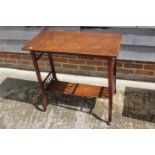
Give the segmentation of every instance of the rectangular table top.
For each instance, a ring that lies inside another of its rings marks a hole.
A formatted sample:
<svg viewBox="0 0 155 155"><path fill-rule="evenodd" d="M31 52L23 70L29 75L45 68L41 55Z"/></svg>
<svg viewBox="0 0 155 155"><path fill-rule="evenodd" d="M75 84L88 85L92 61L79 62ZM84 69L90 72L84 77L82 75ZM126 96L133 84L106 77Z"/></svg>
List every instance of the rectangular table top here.
<svg viewBox="0 0 155 155"><path fill-rule="evenodd" d="M86 55L98 56L109 57L114 57L118 56L120 49L120 45L122 37L122 35L118 34L97 33L83 32L59 32L47 31L43 31L35 37L22 48L23 50L34 51L38 51L49 52L59 54L67 54Z"/></svg>

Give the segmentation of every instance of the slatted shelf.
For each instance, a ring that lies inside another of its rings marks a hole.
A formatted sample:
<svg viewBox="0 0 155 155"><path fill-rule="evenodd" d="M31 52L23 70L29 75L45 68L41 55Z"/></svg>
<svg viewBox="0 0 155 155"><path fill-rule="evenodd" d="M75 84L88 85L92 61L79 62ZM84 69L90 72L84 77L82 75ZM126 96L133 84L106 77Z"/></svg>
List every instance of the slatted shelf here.
<svg viewBox="0 0 155 155"><path fill-rule="evenodd" d="M51 91L61 92L65 94L79 95L80 96L95 97L102 98L104 95L104 97L108 97L109 95L108 89L107 87L103 87L90 85L81 84L73 83L58 81L53 80L51 83L51 85L49 89Z"/></svg>

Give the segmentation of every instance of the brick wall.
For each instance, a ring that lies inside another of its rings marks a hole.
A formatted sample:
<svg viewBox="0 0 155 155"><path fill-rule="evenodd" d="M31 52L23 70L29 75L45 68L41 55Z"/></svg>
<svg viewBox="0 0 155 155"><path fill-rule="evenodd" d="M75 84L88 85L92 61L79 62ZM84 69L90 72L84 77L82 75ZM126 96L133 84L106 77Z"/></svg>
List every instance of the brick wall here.
<svg viewBox="0 0 155 155"><path fill-rule="evenodd" d="M61 73L65 73L83 75L95 76L102 77L106 77L107 75L107 60L98 58L87 57L79 56L65 56L55 55L53 56L56 69L57 72ZM125 79L139 80L146 81L151 81L155 82L155 62L132 61L128 61L118 60L117 65L117 74L118 78ZM28 54L18 53L0 52L0 67L18 68L19 69L34 70L33 67L30 55ZM46 71L49 70L49 63L47 57L48 56L44 56L40 59L39 64L42 71Z"/></svg>

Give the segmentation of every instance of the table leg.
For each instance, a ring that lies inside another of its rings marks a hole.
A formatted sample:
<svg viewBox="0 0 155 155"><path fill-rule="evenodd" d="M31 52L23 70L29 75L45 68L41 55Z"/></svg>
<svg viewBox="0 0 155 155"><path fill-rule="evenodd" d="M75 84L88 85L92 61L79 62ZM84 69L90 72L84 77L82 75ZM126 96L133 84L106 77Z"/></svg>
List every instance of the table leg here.
<svg viewBox="0 0 155 155"><path fill-rule="evenodd" d="M117 74L116 68L117 62L116 58L113 58L114 60L113 72L114 76L113 74L114 81L113 79L114 83L114 94L116 94L116 72Z"/></svg>
<svg viewBox="0 0 155 155"><path fill-rule="evenodd" d="M36 52L32 51L34 52L31 52L32 59L34 67L38 80L41 90L41 103L43 107L44 111L46 111L47 103L47 96L45 92L44 85L42 80L40 71L37 60Z"/></svg>
<svg viewBox="0 0 155 155"><path fill-rule="evenodd" d="M56 80L57 80L56 73L55 69L52 55L49 53L48 54L49 62L51 67L53 79Z"/></svg>
<svg viewBox="0 0 155 155"><path fill-rule="evenodd" d="M114 69L113 68L114 64L113 66L114 62L113 64L114 59L113 58L109 58L108 61L108 82L109 96L109 102L108 117L108 125L112 120L112 111L113 97L113 83L114 79L113 81Z"/></svg>

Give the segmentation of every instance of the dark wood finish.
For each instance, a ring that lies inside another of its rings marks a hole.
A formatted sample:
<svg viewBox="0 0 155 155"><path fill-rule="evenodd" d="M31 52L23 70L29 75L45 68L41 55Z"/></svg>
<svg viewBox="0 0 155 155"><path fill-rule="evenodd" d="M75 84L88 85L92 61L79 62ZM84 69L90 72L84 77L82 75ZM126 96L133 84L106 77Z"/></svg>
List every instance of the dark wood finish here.
<svg viewBox="0 0 155 155"><path fill-rule="evenodd" d="M108 122L109 124L112 120L112 106L113 100L114 86L114 70L115 58L109 58L108 61L108 83L109 97L109 108L108 112L109 110L108 115Z"/></svg>
<svg viewBox="0 0 155 155"><path fill-rule="evenodd" d="M47 105L47 99L46 90L52 91L57 91L62 92L66 94L78 95L96 97L101 97L105 96L109 98L108 119L108 123L109 125L112 119L112 114L113 94L116 93L116 58L119 53L120 44L121 40L121 35L111 34L102 34L82 32L52 32L46 31L42 32L33 39L23 47L23 50L27 50L31 51L32 59L38 80L41 90L41 94L42 104L45 112ZM104 57L108 59L108 88L96 86L80 84L61 82L57 80L54 63L53 62L52 54L64 54L92 56ZM38 64L37 62L44 53L48 53L49 63L50 61L51 70L44 80L42 80Z"/></svg>
<svg viewBox="0 0 155 155"><path fill-rule="evenodd" d="M114 60L113 72L114 86L114 92L116 95L116 77L117 75L116 76L117 70L116 72L117 67L116 64L117 66L117 61L115 57Z"/></svg>
<svg viewBox="0 0 155 155"><path fill-rule="evenodd" d="M103 96L108 97L109 95L109 93L108 88L104 87L95 86L91 85L80 84L72 83L57 81L53 80L55 81L52 81L51 86L49 89L53 91L61 92L65 94L69 94L83 96L93 97L97 97L102 98Z"/></svg>
<svg viewBox="0 0 155 155"><path fill-rule="evenodd" d="M33 39L23 47L23 50L34 51L42 51L49 52L53 53L53 52L57 53L70 54L86 55L99 56L105 56L103 57L109 56L114 57L118 55L119 53L120 46L121 40L121 35L115 34L100 34L96 33L80 32L57 32L46 31L42 32Z"/></svg>
<svg viewBox="0 0 155 155"><path fill-rule="evenodd" d="M52 56L49 52L48 54L49 62L51 67L52 73L54 79L57 80L56 73L53 60Z"/></svg>
<svg viewBox="0 0 155 155"><path fill-rule="evenodd" d="M36 60L38 61L43 55L44 53L35 52L40 54L37 54Z"/></svg>
<svg viewBox="0 0 155 155"><path fill-rule="evenodd" d="M43 106L44 110L45 111L46 111L47 103L47 96L45 92L45 89L43 84L41 75L37 61L37 59L36 52L31 52L32 59L33 63L36 73L38 80L41 90L41 102Z"/></svg>

